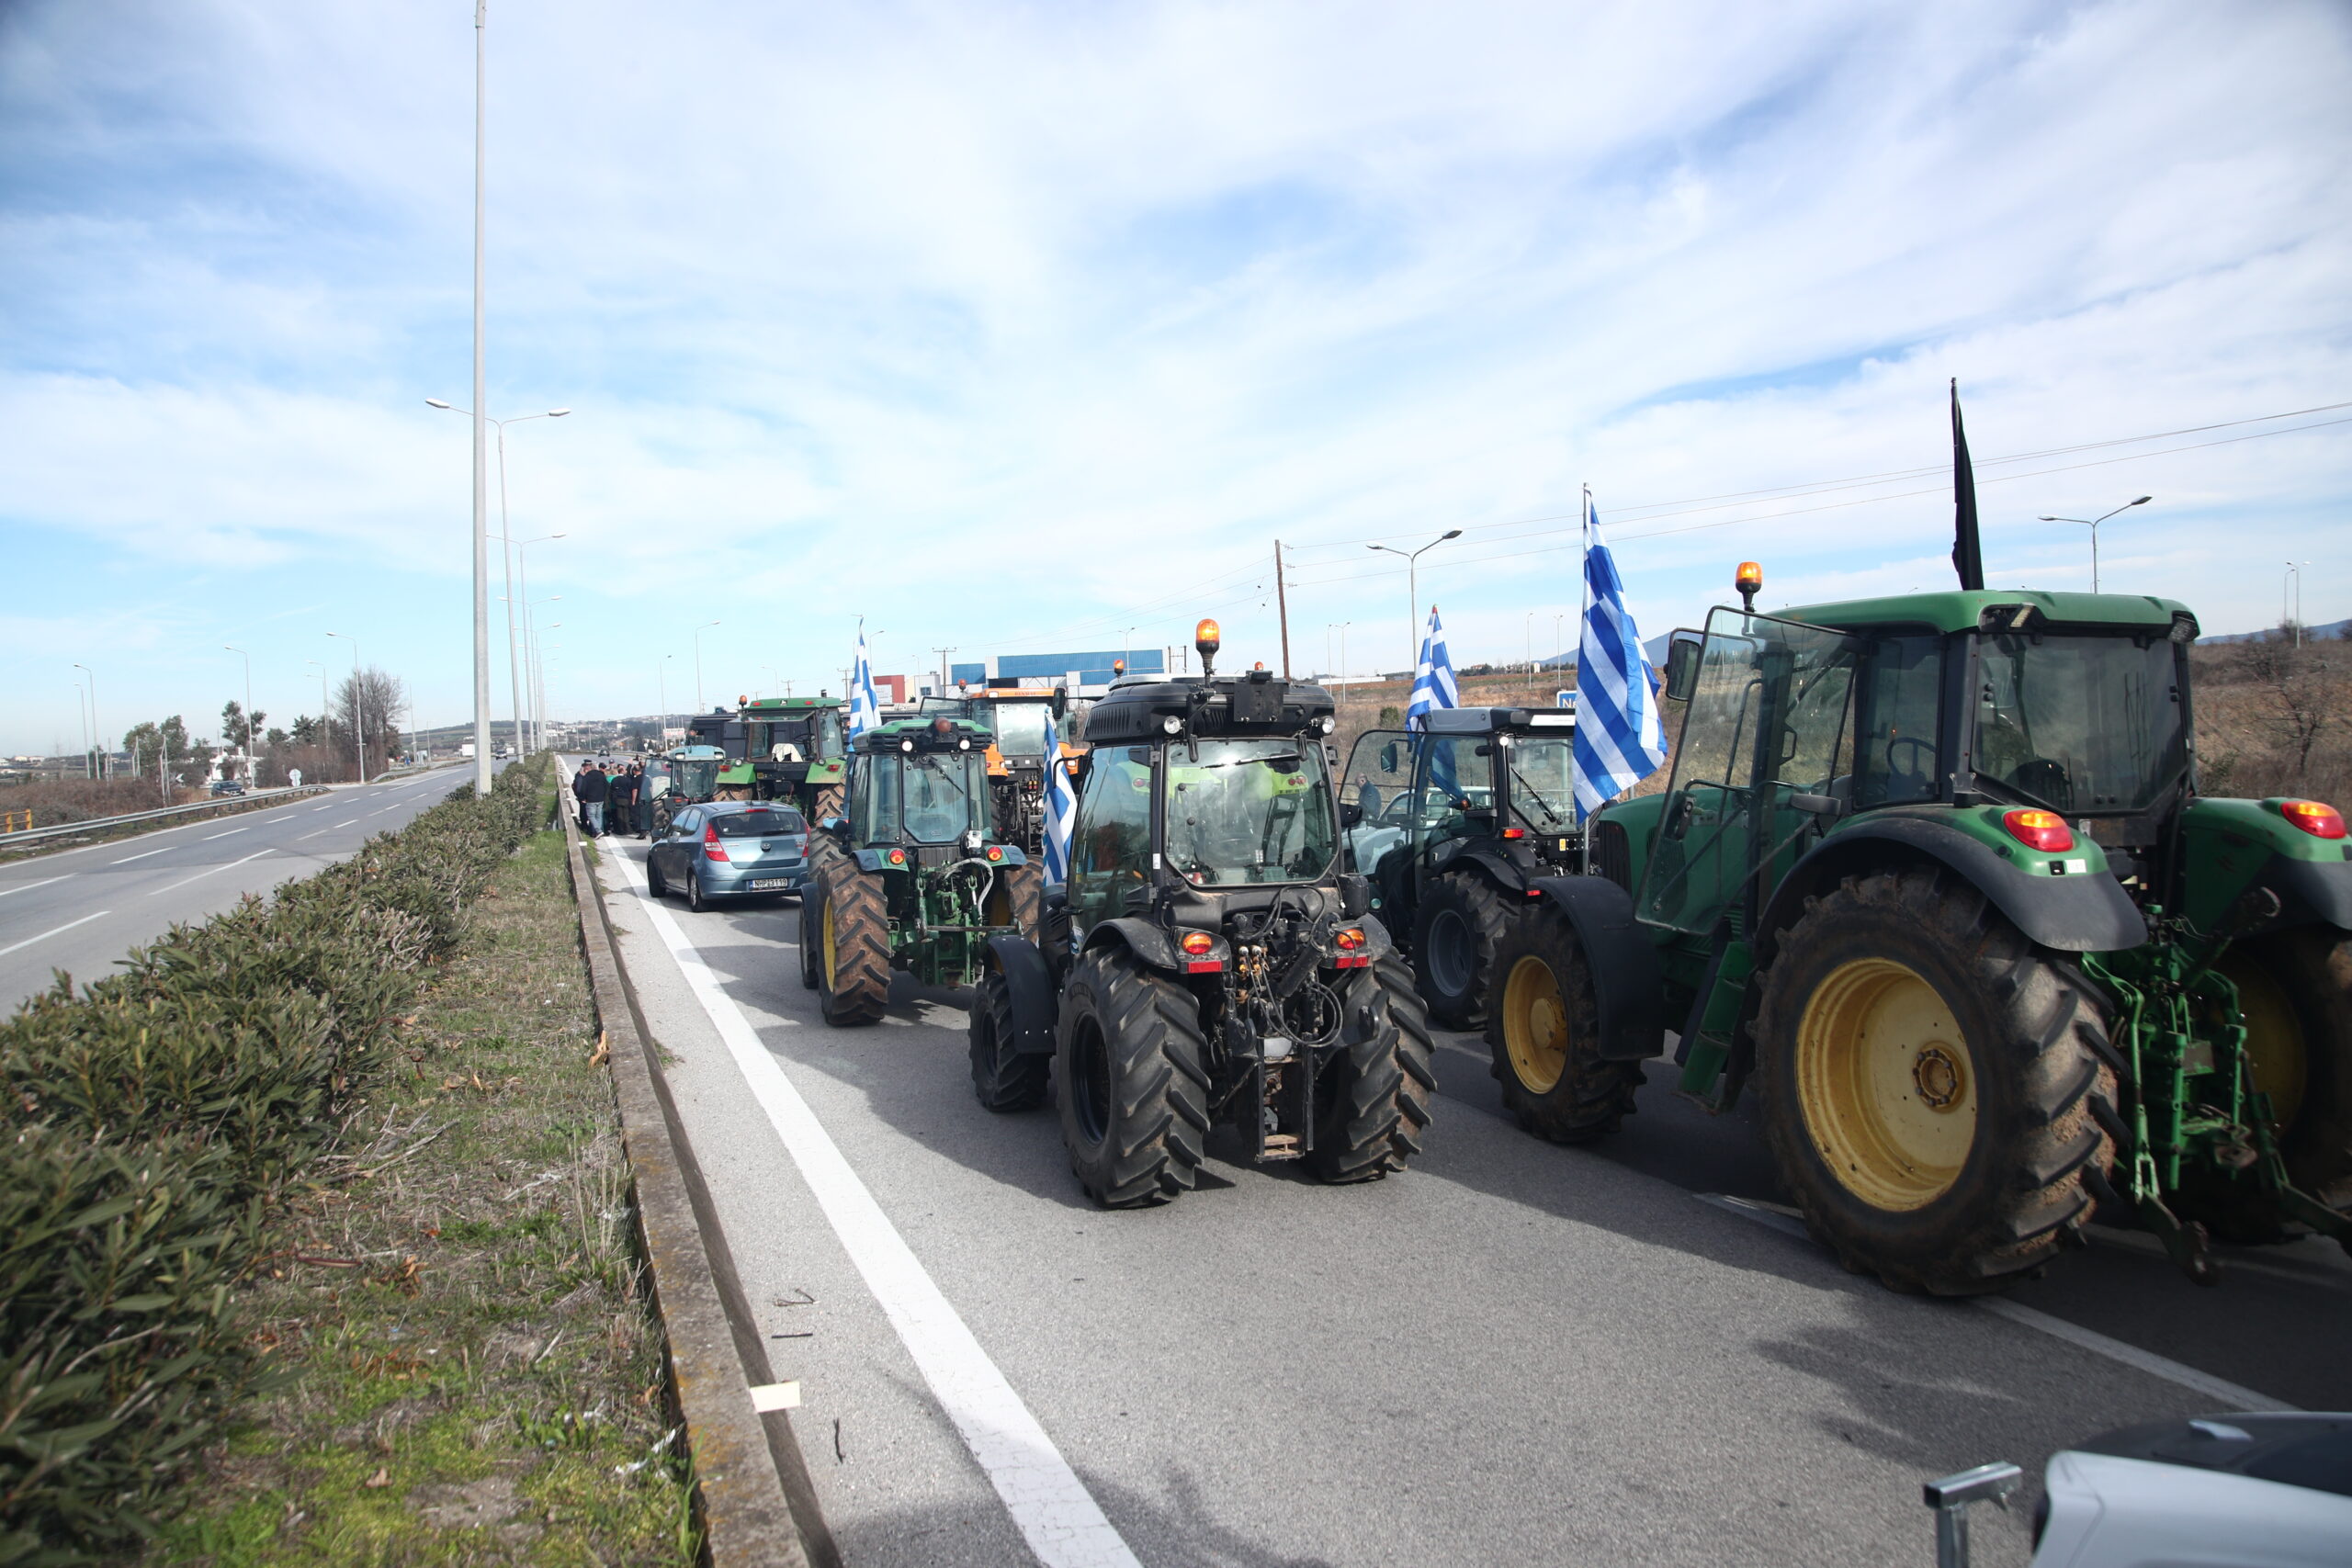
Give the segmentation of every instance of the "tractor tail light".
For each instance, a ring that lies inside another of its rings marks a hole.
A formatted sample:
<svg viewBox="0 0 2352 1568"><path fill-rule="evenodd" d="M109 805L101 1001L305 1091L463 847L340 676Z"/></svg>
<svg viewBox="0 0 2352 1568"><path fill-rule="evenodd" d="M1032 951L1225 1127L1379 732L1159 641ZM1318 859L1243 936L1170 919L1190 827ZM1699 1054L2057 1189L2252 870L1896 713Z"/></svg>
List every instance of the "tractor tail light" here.
<svg viewBox="0 0 2352 1568"><path fill-rule="evenodd" d="M1353 968L1368 966L1371 961L1368 950L1368 939L1361 928L1344 928L1336 932L1333 939L1337 951L1336 967Z"/></svg>
<svg viewBox="0 0 2352 1568"><path fill-rule="evenodd" d="M2320 802L2300 799L2290 799L2280 802L2279 810L2285 819L2304 831L2321 839L2340 840L2346 838L2346 827L2344 816L2336 808Z"/></svg>
<svg viewBox="0 0 2352 1568"><path fill-rule="evenodd" d="M1212 954L1216 941L1209 932L1194 931L1184 933L1178 940L1179 950L1184 954L1184 972L1194 974L1221 972L1224 966L1222 958Z"/></svg>
<svg viewBox="0 0 2352 1568"><path fill-rule="evenodd" d="M2035 808L2022 808L2007 811L2003 818L2003 824L2011 836L2029 848L2046 853L2060 853L2075 848L2074 835L2064 818L2055 812Z"/></svg>
<svg viewBox="0 0 2352 1568"><path fill-rule="evenodd" d="M1510 840L1525 839L1528 831L1522 827L1510 827L1503 829L1501 835L1504 840Z"/></svg>
<svg viewBox="0 0 2352 1568"><path fill-rule="evenodd" d="M1001 863L1004 857L1004 852L1002 846L989 846L985 856L990 863Z"/></svg>
<svg viewBox="0 0 2352 1568"><path fill-rule="evenodd" d="M1213 949L1215 940L1208 932L1195 931L1185 934L1179 942L1182 951L1188 954L1196 956L1207 953Z"/></svg>
<svg viewBox="0 0 2352 1568"><path fill-rule="evenodd" d="M894 848L888 852L887 859L888 864L895 866L904 866L907 863L906 852L900 848Z"/></svg>
<svg viewBox="0 0 2352 1568"><path fill-rule="evenodd" d="M729 857L720 840L714 824L707 824L703 840L704 852L707 859L718 862L729 862Z"/></svg>

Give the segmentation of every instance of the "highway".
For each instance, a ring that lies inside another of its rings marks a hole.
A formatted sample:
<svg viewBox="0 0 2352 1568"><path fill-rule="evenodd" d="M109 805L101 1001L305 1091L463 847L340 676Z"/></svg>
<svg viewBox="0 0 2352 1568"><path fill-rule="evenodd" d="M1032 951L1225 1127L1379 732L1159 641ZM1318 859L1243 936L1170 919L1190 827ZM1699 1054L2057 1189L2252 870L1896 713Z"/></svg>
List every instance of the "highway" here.
<svg viewBox="0 0 2352 1568"><path fill-rule="evenodd" d="M381 784L336 787L324 795L28 859L0 868L0 1005L11 1010L53 983L53 971L62 970L79 982L103 977L131 948L159 938L175 923L200 920L250 893L262 892L348 857L373 835L401 827L464 782L468 774L455 765Z"/></svg>
<svg viewBox="0 0 2352 1568"><path fill-rule="evenodd" d="M1929 1564L1934 1550L1920 1481L1997 1458L2039 1470L2054 1449L2125 1423L2259 1404L2352 1409L2342 1334L2352 1314L2352 1259L2315 1241L2236 1253L2219 1289L2188 1284L2143 1235L2098 1228L2093 1246L1995 1305L1902 1296L1848 1274L1790 1220L1755 1128L1737 1117L1712 1120L1654 1080L1623 1137L1589 1151L1542 1145L1505 1120L1480 1040L1441 1034L1437 1119L1411 1171L1365 1188L1323 1188L1294 1170L1213 1156L1200 1190L1153 1212L1102 1213L1076 1187L1052 1111L993 1116L970 1093L961 995L916 989L903 974L882 1025L830 1030L797 977L797 905L694 914L645 894L641 844L603 840L599 863L620 946L779 1377L802 1384L793 1421L829 1525L850 1565L1083 1563L1263 1568L1417 1563ZM1977 1515L1978 1563L2019 1564L2029 1556L2025 1510Z"/></svg>

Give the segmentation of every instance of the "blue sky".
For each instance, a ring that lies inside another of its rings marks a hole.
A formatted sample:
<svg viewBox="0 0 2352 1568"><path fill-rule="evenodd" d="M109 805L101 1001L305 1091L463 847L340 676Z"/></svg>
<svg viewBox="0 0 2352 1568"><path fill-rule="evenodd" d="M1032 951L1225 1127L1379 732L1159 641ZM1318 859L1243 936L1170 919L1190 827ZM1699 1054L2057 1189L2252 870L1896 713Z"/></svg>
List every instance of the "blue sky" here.
<svg viewBox="0 0 2352 1568"><path fill-rule="evenodd" d="M1178 642L1213 613L1239 657L1275 659L1271 541L1290 541L1294 661L1321 667L1344 622L1352 668L1399 668L1409 643L1404 576L1365 545L1466 534L1423 558L1421 601L1441 605L1457 660L1549 653L1576 608L1575 498L1591 483L1645 631L1696 621L1744 556L1766 562L1769 604L1948 581L1949 503L1931 475L1800 497L1753 492L1933 468L1946 458L1945 378L1962 380L1995 581L2086 588L2086 531L2032 520L2157 498L2100 531L2105 587L2187 598L2215 631L2275 620L2286 559L2304 560L2307 618L2352 614L2352 427L2345 411L2002 464L1990 460L2352 402L2352 12L2335 5L1273 5L766 6L493 0L491 21L490 412L577 411L509 432L513 532L567 536L530 552L556 713L599 717L687 705L701 620L704 698L837 683L863 611L883 671L998 652ZM210 722L253 658L255 702L277 716L318 706L317 670L362 655L406 679L428 724L469 712L468 422L424 404L469 391L473 38L467 1L16 0L0 12L0 525L13 571L0 750L75 744L74 661L96 671L103 728L175 711Z"/></svg>

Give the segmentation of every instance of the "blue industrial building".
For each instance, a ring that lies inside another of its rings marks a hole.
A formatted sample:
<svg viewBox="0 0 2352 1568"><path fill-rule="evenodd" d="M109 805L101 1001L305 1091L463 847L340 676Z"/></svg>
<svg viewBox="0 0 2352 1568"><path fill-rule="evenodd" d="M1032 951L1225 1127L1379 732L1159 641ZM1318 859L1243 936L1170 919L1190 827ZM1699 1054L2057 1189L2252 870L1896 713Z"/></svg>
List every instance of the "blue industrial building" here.
<svg viewBox="0 0 2352 1568"><path fill-rule="evenodd" d="M982 661L955 662L949 666L950 680L956 682L981 686L990 679L1021 681L1025 684L1051 686L1065 683L1070 673L1076 673L1082 687L1103 687L1114 679L1114 662L1125 658L1129 673L1160 673L1168 669L1165 649L1154 647L1135 649L997 656Z"/></svg>

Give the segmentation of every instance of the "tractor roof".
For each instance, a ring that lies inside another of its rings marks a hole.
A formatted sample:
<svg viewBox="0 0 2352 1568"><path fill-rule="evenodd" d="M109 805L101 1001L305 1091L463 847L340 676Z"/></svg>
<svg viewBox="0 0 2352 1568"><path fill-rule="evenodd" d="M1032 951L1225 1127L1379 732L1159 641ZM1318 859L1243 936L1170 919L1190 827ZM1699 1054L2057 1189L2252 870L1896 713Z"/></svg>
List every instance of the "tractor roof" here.
<svg viewBox="0 0 2352 1568"><path fill-rule="evenodd" d="M910 750L927 751L984 750L992 738L987 728L968 720L935 716L895 720L881 724L857 737L851 749L865 755Z"/></svg>
<svg viewBox="0 0 2352 1568"><path fill-rule="evenodd" d="M705 745L690 745L673 749L667 756L667 760L674 761L684 761L716 760L724 760L725 754L719 748Z"/></svg>
<svg viewBox="0 0 2352 1568"><path fill-rule="evenodd" d="M1483 734L1499 730L1556 730L1565 735L1572 731L1577 722L1574 709L1534 707L1478 707L1437 709L1423 715L1422 727L1428 734Z"/></svg>
<svg viewBox="0 0 2352 1568"><path fill-rule="evenodd" d="M1797 607L1772 612L1776 616L1837 629L1853 629L1908 626L1946 633L1974 629L1985 622L1986 613L2031 606L2051 626L2169 630L2179 616L2194 617L2184 604L2154 596L2115 595L2014 589L1935 592ZM1996 614L1995 624L2007 625L2010 617Z"/></svg>
<svg viewBox="0 0 2352 1568"><path fill-rule="evenodd" d="M1318 685L1253 671L1242 676L1150 681L1131 677L1096 703L1085 720L1089 742L1160 739L1166 736L1165 717L1177 716L1193 735L1295 736L1310 729L1325 732L1335 711L1331 694Z"/></svg>
<svg viewBox="0 0 2352 1568"><path fill-rule="evenodd" d="M841 705L838 700L828 697L811 698L786 697L756 699L743 706L746 713L768 713L781 710L802 711L822 708L836 708Z"/></svg>

